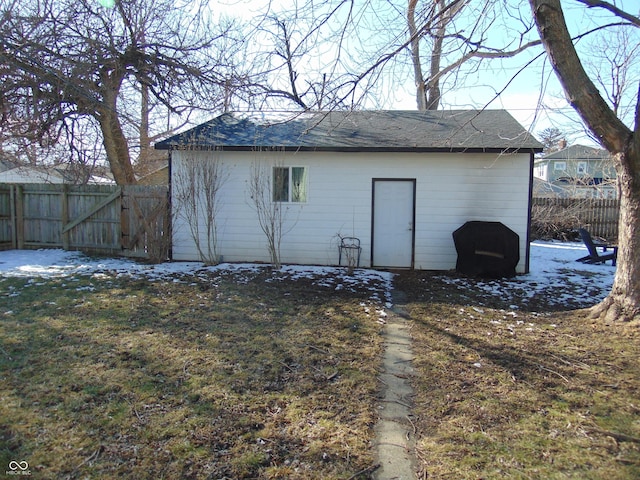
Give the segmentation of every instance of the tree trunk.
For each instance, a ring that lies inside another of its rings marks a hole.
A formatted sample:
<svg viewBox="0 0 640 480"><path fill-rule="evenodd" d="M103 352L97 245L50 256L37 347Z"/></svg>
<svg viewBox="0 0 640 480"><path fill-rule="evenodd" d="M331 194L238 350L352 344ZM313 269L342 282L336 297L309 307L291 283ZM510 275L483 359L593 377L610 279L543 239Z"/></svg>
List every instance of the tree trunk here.
<svg viewBox="0 0 640 480"><path fill-rule="evenodd" d="M436 0L437 9L435 13L437 20L436 34L432 48L430 62L430 76L427 85L427 110L438 110L441 98L440 81L440 69L444 37L446 33L446 27L450 18L443 0Z"/></svg>
<svg viewBox="0 0 640 480"><path fill-rule="evenodd" d="M114 179L118 185L129 185L137 183L131 161L127 140L122 129L118 116L116 108L117 90L112 89L104 92L104 103L99 110L97 119L99 123L103 137L103 142Z"/></svg>
<svg viewBox="0 0 640 480"><path fill-rule="evenodd" d="M416 96L417 108L419 111L423 111L427 109L427 98L425 81L422 71L421 60L419 48L420 36L417 30L415 20L415 10L418 0L409 0L408 5L407 18L409 30L411 49L411 55L414 72L414 79L416 86Z"/></svg>
<svg viewBox="0 0 640 480"><path fill-rule="evenodd" d="M582 66L568 31L559 0L529 0L542 42L569 102L601 143L614 156L620 193L619 244L617 268L612 290L605 300L591 310L593 315L608 320L640 320L640 102L636 107L635 130L629 129L617 116L604 100Z"/></svg>
<svg viewBox="0 0 640 480"><path fill-rule="evenodd" d="M151 154L151 146L149 136L149 87L145 82L141 82L141 116L139 129L140 151L137 166L140 172L145 173L143 174L149 173L149 165Z"/></svg>
<svg viewBox="0 0 640 480"><path fill-rule="evenodd" d="M617 170L617 177L621 194L620 201L619 231L618 240L619 245L616 275L612 289L608 297L592 309L593 317L600 317L608 321L620 320L640 320L640 156L637 150L630 149L627 154L620 154L619 166Z"/></svg>

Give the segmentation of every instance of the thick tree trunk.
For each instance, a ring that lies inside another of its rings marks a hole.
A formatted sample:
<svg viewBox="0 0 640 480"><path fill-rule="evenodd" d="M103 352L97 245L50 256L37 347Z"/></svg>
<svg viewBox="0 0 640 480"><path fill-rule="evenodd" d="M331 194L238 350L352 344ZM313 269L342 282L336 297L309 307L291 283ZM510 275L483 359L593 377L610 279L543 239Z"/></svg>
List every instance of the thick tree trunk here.
<svg viewBox="0 0 640 480"><path fill-rule="evenodd" d="M446 10L446 6L444 0L436 0L437 9L436 13L437 19L436 35L435 36L430 59L430 76L427 85L427 110L438 110L441 98L440 81L440 69L444 37L446 33L446 26L450 19L449 14Z"/></svg>
<svg viewBox="0 0 640 480"><path fill-rule="evenodd" d="M143 82L141 85L141 114L139 130L140 150L137 166L139 172L148 173L149 164L152 151L149 136L149 88L147 84Z"/></svg>
<svg viewBox="0 0 640 480"><path fill-rule="evenodd" d="M128 185L137 183L131 162L127 142L115 113L107 112L103 112L99 118L99 122L103 137L103 142L107 156L114 179L118 185Z"/></svg>
<svg viewBox="0 0 640 480"><path fill-rule="evenodd" d="M129 185L137 183L131 161L128 143L121 126L116 108L117 98L117 89L107 87L103 93L104 103L100 110L97 118L103 135L103 142L110 167L115 180L118 185ZM108 85L107 80L104 85Z"/></svg>
<svg viewBox="0 0 640 480"><path fill-rule="evenodd" d="M416 93L417 109L421 111L426 110L438 110L441 98L440 81L440 68L444 36L446 32L446 25L450 18L444 0L437 0L431 15L433 16L428 23L436 23L436 32L431 50L429 79L425 80L422 69L420 50L420 41L422 34L418 32L415 20L415 11L418 0L409 0L407 13L411 50L411 56L414 72L414 79L416 87Z"/></svg>
<svg viewBox="0 0 640 480"><path fill-rule="evenodd" d="M420 36L418 33L415 21L415 10L418 0L409 0L408 5L407 17L409 30L411 49L411 55L414 72L414 79L416 87L416 96L417 108L419 111L423 111L427 109L427 98L425 81L423 76L419 46Z"/></svg>
<svg viewBox="0 0 640 480"><path fill-rule="evenodd" d="M631 148L628 153L619 155L620 159L618 173L619 190L621 194L618 242L619 246L616 275L612 289L608 297L592 309L593 317L600 317L608 321L620 320L640 320L640 155Z"/></svg>
<svg viewBox="0 0 640 480"><path fill-rule="evenodd" d="M604 301L592 309L593 315L608 320L640 320L640 102L636 108L635 130L629 129L617 116L602 97L582 66L568 31L559 0L529 0L542 42L570 103L603 146L614 156L620 192L619 244L617 270L612 290Z"/></svg>

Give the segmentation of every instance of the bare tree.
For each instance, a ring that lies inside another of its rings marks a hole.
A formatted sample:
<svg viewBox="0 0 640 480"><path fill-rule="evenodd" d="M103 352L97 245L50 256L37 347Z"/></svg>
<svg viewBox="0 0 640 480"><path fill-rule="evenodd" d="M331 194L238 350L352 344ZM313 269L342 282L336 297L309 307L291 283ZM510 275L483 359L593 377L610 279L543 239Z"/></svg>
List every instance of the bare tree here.
<svg viewBox="0 0 640 480"><path fill-rule="evenodd" d="M280 249L283 236L292 230L297 223L297 219L289 218L289 214L306 201L307 189L306 167L285 166L282 156L278 156L278 149L271 149L266 151L257 151L255 160L252 164L247 189L250 204L256 212L259 224L267 240L267 247L273 268L277 269L281 268L281 260Z"/></svg>
<svg viewBox="0 0 640 480"><path fill-rule="evenodd" d="M634 114L632 100L635 94L635 86L640 80L640 71L632 66L640 64L640 43L628 28L611 31L599 32L589 44L590 55L584 60L588 71L593 73L594 82L598 88L602 92L613 111L618 117L625 120Z"/></svg>
<svg viewBox="0 0 640 480"><path fill-rule="evenodd" d="M217 154L205 156L197 152L183 151L183 158L174 176L172 200L174 218L183 220L187 224L201 261L208 265L215 265L219 263L221 258L218 246L219 213L222 200L220 191L228 177L228 173L222 161Z"/></svg>
<svg viewBox="0 0 640 480"><path fill-rule="evenodd" d="M207 12L197 0L181 2L138 0L116 0L111 8L106 8L91 0L49 0L21 2L2 0L0 15L0 90L3 99L2 118L4 125L40 141L55 143L68 131L63 125L88 119L98 125L106 157L116 181L121 184L136 183L126 128L129 111L124 100L143 85L153 98L172 112L180 113L198 104L215 107L213 88L224 83L230 45L225 45L219 50L214 48L226 39L226 31L214 31ZM204 96L206 101L195 101Z"/></svg>
<svg viewBox="0 0 640 480"><path fill-rule="evenodd" d="M387 76L392 71L402 69L408 51L416 90L416 104L418 110L436 109L441 108L444 92L462 87L467 75L477 72L483 63L515 57L532 47L540 44L540 39L529 39L529 33L533 27L533 21L523 13L519 4L492 0L434 0L430 1L408 0L404 22L389 20L386 27L381 27L394 40L381 50L377 58L369 58L359 65L366 65L366 69L352 79L353 86L383 70ZM406 23L406 30L398 32L393 30L398 23ZM407 40L397 43L399 37Z"/></svg>
<svg viewBox="0 0 640 480"><path fill-rule="evenodd" d="M277 192L281 192L285 186L283 176L276 174L275 165L256 159L251 166L250 178L248 184L248 193L251 203L257 214L259 224L267 240L267 247L273 268L280 269L281 265L280 249L283 233L283 224L286 213L285 206L277 197Z"/></svg>
<svg viewBox="0 0 640 480"><path fill-rule="evenodd" d="M416 8L419 0L409 0L408 4L407 17L411 50L411 58L414 70L414 77L416 85L416 96L418 110L438 110L441 98L441 91L440 87L441 77L440 73L443 50L447 27L466 4L458 0L448 3L444 0L437 0L430 2L424 15L426 19L420 32L416 25ZM423 59L420 53L420 40L430 38L430 51L428 59L429 69L429 76L425 79L422 68Z"/></svg>
<svg viewBox="0 0 640 480"><path fill-rule="evenodd" d="M620 190L619 247L616 275L612 289L606 299L593 309L593 315L610 321L617 320L640 320L640 104L639 95L635 96L635 114L633 130L626 125L602 96L583 66L568 30L560 0L529 0L542 42L569 102L604 148L608 150L614 158ZM640 16L622 10L609 2L597 0L578 0L589 7L604 9L619 18L615 23L618 28L636 29L640 27Z"/></svg>
<svg viewBox="0 0 640 480"><path fill-rule="evenodd" d="M261 108L286 105L289 109L314 110L341 108L348 106L339 95L340 90L349 74L341 63L342 42L347 31L352 31L352 25L342 22L343 15L349 18L348 3L338 2L335 6L330 3L320 7L310 2L295 7L293 11L287 10L265 15L252 31L247 33L248 39L254 39L257 49L253 56L255 68L250 78L245 79L244 90L251 91L251 98L247 99L249 104Z"/></svg>
<svg viewBox="0 0 640 480"><path fill-rule="evenodd" d="M565 134L559 128L555 127L550 127L538 132L538 138L544 146L544 153L546 154L557 151L561 150L567 146L567 139Z"/></svg>

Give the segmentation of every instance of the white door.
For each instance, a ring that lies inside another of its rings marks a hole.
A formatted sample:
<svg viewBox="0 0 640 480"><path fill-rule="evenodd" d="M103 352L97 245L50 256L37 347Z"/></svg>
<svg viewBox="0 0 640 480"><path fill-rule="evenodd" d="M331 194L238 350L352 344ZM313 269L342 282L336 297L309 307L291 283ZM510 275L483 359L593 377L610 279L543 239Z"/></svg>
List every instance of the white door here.
<svg viewBox="0 0 640 480"><path fill-rule="evenodd" d="M411 268L413 264L415 180L373 180L373 236L372 240L373 252L372 265L378 267Z"/></svg>

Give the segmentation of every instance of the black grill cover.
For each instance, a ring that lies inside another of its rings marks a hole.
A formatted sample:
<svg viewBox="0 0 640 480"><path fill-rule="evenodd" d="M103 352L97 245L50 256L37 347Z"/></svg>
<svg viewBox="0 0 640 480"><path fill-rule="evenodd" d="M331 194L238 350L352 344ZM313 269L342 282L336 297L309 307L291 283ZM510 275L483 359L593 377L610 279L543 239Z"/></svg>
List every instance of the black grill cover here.
<svg viewBox="0 0 640 480"><path fill-rule="evenodd" d="M499 222L469 221L453 232L453 238L458 256L456 266L456 270L461 273L472 276L497 278L502 277L512 277L516 274L515 269L519 261L519 236L503 224Z"/></svg>

